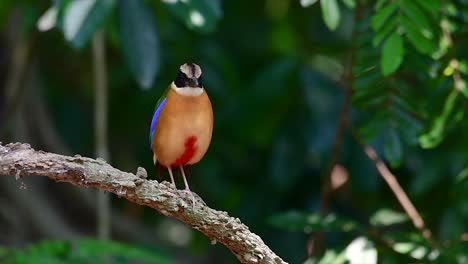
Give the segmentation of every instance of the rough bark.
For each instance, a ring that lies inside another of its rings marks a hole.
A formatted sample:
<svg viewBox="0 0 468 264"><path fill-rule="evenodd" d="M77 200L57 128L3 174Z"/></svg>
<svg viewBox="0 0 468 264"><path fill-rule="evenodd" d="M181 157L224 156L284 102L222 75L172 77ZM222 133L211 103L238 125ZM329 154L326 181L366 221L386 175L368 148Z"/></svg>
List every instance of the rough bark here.
<svg viewBox="0 0 468 264"><path fill-rule="evenodd" d="M258 235L251 232L248 227L237 218L231 217L225 212L215 210L206 206L202 199L196 195L195 205L192 205L192 196L184 190L177 190L167 182L160 183L155 180L146 180L146 170L140 167L136 174L121 171L113 167L101 159L92 159L76 155L72 157L34 150L28 144L16 143L4 145L0 144L0 175L20 177L31 176L45 176L56 181L70 183L77 186L92 187L115 194L132 202L153 208L164 215L178 219L195 229L200 231L213 241L224 244L242 263L286 263L267 246Z"/></svg>

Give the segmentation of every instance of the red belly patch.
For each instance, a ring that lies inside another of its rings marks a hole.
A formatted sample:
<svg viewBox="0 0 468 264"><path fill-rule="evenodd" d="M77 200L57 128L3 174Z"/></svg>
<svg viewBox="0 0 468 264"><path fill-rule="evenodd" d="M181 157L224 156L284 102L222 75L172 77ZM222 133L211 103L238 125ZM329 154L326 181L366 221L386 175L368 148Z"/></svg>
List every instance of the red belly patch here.
<svg viewBox="0 0 468 264"><path fill-rule="evenodd" d="M196 147L195 144L197 140L197 137L193 135L192 135L185 140L185 148L184 153L171 165L174 166L178 166L183 165L190 161L194 155L196 151Z"/></svg>

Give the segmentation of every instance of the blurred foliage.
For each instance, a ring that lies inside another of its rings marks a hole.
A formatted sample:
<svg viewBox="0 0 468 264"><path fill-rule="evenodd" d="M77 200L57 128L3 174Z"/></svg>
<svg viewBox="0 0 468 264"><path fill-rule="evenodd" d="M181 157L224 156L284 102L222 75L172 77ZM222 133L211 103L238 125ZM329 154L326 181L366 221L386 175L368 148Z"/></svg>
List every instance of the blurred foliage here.
<svg viewBox="0 0 468 264"><path fill-rule="evenodd" d="M468 125L466 118L468 107L468 2L464 0L360 0L266 0L262 1L178 0L145 1L141 0L58 0L52 1L2 0L0 4L0 22L5 28L8 15L18 11L22 16L20 28L26 42L36 36L34 51L40 66L40 79L53 119L62 139L75 154L92 155L92 82L90 41L97 30L105 30L107 42L112 163L121 169L132 171L137 166L153 167L147 139L154 104L174 77L180 64L194 60L202 66L204 83L214 106L215 124L212 144L204 160L189 170L191 187L212 207L223 209L240 218L284 259L292 263L358 263L364 259L381 263L468 263L468 247L459 236L468 232ZM432 231L436 244L430 244L417 233L361 148L346 130L341 141L339 162L349 175L341 187L334 191L330 207L331 214L323 215L317 213L322 198L320 191L333 155L332 148L346 89L350 89L352 108L349 119L362 139L373 146L392 168ZM21 263L38 263L36 258L46 258L50 263L82 260L100 253L114 255L116 259L138 258L159 263L171 263L169 258L112 242L53 242L43 241L21 250L0 248L0 258L16 259ZM212 246L197 232L188 246L195 255L215 251L217 263L236 262L226 250ZM306 244L318 232L324 232L326 248L322 256L307 256ZM140 220L154 224L162 219L151 211ZM158 172L157 180L168 179L164 172ZM123 201L115 201L116 206L123 207ZM100 251L91 250L91 244Z"/></svg>
<svg viewBox="0 0 468 264"><path fill-rule="evenodd" d="M174 263L170 258L161 253L154 250L139 248L130 245L109 241L100 241L87 239L89 240L61 241L44 241L28 246L22 250L0 248L0 259L2 263L15 264L52 263L50 264L69 263L77 264L82 263L156 263L166 264Z"/></svg>

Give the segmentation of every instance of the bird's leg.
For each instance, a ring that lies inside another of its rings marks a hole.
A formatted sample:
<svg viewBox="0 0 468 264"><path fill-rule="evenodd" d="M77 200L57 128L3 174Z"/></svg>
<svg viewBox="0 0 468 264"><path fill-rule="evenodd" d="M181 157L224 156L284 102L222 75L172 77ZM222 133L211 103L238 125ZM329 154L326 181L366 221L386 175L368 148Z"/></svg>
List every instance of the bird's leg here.
<svg viewBox="0 0 468 264"><path fill-rule="evenodd" d="M185 185L186 190L190 191L190 189L188 183L186 179L185 173L182 165L178 168L180 168L181 174L182 174Z"/></svg>
<svg viewBox="0 0 468 264"><path fill-rule="evenodd" d="M194 207L195 203L195 198L189 187L188 183L186 179L185 173L183 167L183 165L182 165L178 168L180 168L181 174L182 174L185 185L185 190L189 192L190 192L190 193L192 197L192 202Z"/></svg>
<svg viewBox="0 0 468 264"><path fill-rule="evenodd" d="M169 176L170 174L171 181L175 188L176 188L176 187L174 179L172 170L170 166L166 167L168 168Z"/></svg>

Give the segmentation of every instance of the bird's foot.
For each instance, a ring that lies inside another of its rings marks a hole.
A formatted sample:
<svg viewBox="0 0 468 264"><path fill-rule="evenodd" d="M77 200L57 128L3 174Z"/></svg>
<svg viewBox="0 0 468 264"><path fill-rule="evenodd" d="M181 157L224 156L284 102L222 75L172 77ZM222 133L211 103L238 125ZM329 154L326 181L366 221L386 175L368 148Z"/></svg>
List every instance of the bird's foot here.
<svg viewBox="0 0 468 264"><path fill-rule="evenodd" d="M189 189L185 189L182 191L186 192L189 196L191 196L192 202L192 206L194 209L195 205L195 196L193 192Z"/></svg>

